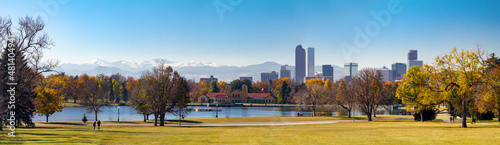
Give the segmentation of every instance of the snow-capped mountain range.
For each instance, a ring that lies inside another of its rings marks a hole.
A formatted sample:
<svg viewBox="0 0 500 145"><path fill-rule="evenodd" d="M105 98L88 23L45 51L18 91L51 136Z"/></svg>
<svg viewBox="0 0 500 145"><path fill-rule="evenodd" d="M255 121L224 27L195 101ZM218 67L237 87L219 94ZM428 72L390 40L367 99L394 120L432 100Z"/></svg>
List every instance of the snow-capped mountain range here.
<svg viewBox="0 0 500 145"><path fill-rule="evenodd" d="M85 73L91 75L103 74L108 75L119 73L125 76L131 76L135 78L139 78L145 70L150 70L162 61L166 64L171 66L183 76L188 79L192 79L198 82L200 78L210 77L212 75L222 81L229 82L242 76L249 76L253 77L253 81L260 81L260 73L274 71L279 72L281 66L282 65L274 62L263 62L265 63L238 67L239 66L221 65L210 62L195 62L197 61L181 62L172 61L165 59L156 59L140 62L122 60L114 62L110 62L98 59L94 59L82 64L65 63L61 65L58 71L63 72L68 75L81 75ZM334 65L335 75L335 79L343 78L343 68ZM294 67L289 65L292 73L292 78L294 75ZM321 71L321 66L316 66L316 71Z"/></svg>

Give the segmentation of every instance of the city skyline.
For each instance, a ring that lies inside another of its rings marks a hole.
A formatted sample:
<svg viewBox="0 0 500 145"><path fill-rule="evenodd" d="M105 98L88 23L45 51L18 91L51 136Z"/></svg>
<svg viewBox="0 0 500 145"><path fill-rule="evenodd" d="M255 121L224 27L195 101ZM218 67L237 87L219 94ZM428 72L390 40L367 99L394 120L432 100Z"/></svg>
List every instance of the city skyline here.
<svg viewBox="0 0 500 145"><path fill-rule="evenodd" d="M294 64L294 54L293 47L299 45L315 47L315 65L330 64L340 66L349 62L358 62L359 68L388 66L395 62L407 62L406 53L410 50L419 50L419 60L430 64L435 57L448 52L455 46L459 49L475 49L477 44L490 53L500 53L500 42L496 40L500 35L500 28L496 27L499 23L500 1L459 1L452 3L441 1L399 1L400 12L391 14L386 26L381 25L377 35L369 37L370 43L351 54L342 50L341 44L354 45L353 39L357 36L357 28L363 31L384 12L388 10L387 6L392 1L366 1L362 2L318 1L311 2L299 1L243 1L229 6L234 10L219 14L212 1L154 1L147 3L136 1L121 2L105 1L73 1L49 3L50 9L43 2L35 3L28 1L2 1L7 7L1 7L0 12L2 17L10 16L15 21L21 16L42 14L47 22L46 30L57 45L45 53L45 59L57 59L64 63L72 63L81 64L93 59L100 59L108 61L117 61L122 60L139 62L159 58L181 62L210 62L221 65L243 66L270 61L290 65ZM305 9L314 6L317 10Z"/></svg>

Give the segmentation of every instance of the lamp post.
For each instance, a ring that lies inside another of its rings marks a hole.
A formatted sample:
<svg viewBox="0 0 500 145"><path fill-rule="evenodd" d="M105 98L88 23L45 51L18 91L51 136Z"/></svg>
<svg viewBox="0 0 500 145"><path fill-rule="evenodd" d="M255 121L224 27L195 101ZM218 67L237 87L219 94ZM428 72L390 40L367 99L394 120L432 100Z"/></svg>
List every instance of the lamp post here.
<svg viewBox="0 0 500 145"><path fill-rule="evenodd" d="M118 107L118 122L119 120L119 111L120 107Z"/></svg>
<svg viewBox="0 0 500 145"><path fill-rule="evenodd" d="M352 116L353 118L353 122L355 122L355 106L353 104Z"/></svg>

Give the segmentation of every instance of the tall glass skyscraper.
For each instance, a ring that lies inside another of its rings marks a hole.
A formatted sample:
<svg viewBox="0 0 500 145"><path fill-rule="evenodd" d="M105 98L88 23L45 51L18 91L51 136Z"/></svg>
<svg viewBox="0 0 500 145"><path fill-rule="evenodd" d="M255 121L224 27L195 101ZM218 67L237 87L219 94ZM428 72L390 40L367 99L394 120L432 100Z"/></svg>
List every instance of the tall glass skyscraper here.
<svg viewBox="0 0 500 145"><path fill-rule="evenodd" d="M417 60L417 55L418 57L417 52L419 51L415 50L410 50L408 53L408 60Z"/></svg>
<svg viewBox="0 0 500 145"><path fill-rule="evenodd" d="M407 66L406 64L402 63L393 63L391 68L394 72L393 73L393 79L400 79L406 74Z"/></svg>
<svg viewBox="0 0 500 145"><path fill-rule="evenodd" d="M408 69L413 66L417 66L422 67L423 63L423 61L421 60L417 60L418 58L418 54L417 52L419 51L415 50L410 50L408 53L408 63L407 61L408 66L407 69Z"/></svg>
<svg viewBox="0 0 500 145"><path fill-rule="evenodd" d="M334 67L333 69L332 65L323 65L322 68L323 76L326 76L333 77Z"/></svg>
<svg viewBox="0 0 500 145"><path fill-rule="evenodd" d="M308 47L307 50L307 76L310 77L314 77L315 69L314 67L315 63L314 52L314 48L312 47Z"/></svg>
<svg viewBox="0 0 500 145"><path fill-rule="evenodd" d="M355 76L357 76L358 72L358 63L355 63L351 62L349 63L345 63L344 66L344 74L345 72L344 76L350 79Z"/></svg>
<svg viewBox="0 0 500 145"><path fill-rule="evenodd" d="M301 44L296 47L295 54L295 81L299 83L303 83L306 73L306 55L304 47L303 49Z"/></svg>

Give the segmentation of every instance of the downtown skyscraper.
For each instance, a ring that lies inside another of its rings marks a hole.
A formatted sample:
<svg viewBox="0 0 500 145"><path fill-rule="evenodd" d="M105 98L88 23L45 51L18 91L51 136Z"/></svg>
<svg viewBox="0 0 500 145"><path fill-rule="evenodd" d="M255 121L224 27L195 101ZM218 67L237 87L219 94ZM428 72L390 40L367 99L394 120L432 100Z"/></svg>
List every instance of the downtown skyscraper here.
<svg viewBox="0 0 500 145"><path fill-rule="evenodd" d="M408 65L407 69L408 69L413 66L423 67L421 66L423 66L423 62L422 60L418 60L418 51L416 50L410 50L408 53Z"/></svg>
<svg viewBox="0 0 500 145"><path fill-rule="evenodd" d="M306 73L306 54L305 49L301 46L303 45L299 45L296 47L295 54L295 81L299 83L303 83Z"/></svg>
<svg viewBox="0 0 500 145"><path fill-rule="evenodd" d="M351 62L349 63L345 63L344 66L344 77L348 79L352 79L354 77L358 75L358 63Z"/></svg>
<svg viewBox="0 0 500 145"><path fill-rule="evenodd" d="M308 47L307 50L307 77L314 77L315 73L315 63L314 48L312 47Z"/></svg>

